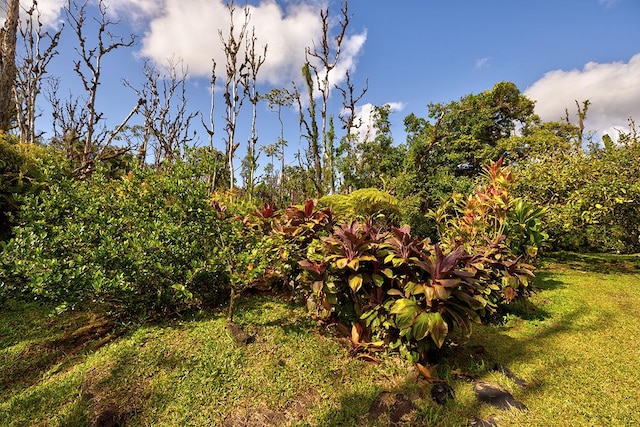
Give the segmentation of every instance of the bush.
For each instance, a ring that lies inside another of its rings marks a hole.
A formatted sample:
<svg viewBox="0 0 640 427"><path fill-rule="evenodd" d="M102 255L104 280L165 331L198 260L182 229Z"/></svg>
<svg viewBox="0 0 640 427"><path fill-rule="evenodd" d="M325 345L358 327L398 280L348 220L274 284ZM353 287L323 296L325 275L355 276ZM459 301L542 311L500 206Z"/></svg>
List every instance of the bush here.
<svg viewBox="0 0 640 427"><path fill-rule="evenodd" d="M47 191L27 196L20 211L20 225L14 229L15 235L0 255L1 294L5 296L21 295L38 300L49 300L58 304L58 310L71 309L86 303L106 303L117 314L148 317L177 312L192 303L192 282L202 288L202 278L206 276L212 281L224 281L224 265L215 257L217 246L214 230L219 219L209 205L206 184L193 181L188 165L178 164L168 173L137 170L120 179L110 179L98 171L85 181L66 179L51 183Z"/></svg>
<svg viewBox="0 0 640 427"><path fill-rule="evenodd" d="M67 166L65 161L61 156L49 149L38 145L20 143L15 136L0 132L0 241L7 240L11 235L11 228L17 221L16 217L20 203L20 199L24 196L41 191L49 180L56 180L63 176Z"/></svg>
<svg viewBox="0 0 640 427"><path fill-rule="evenodd" d="M569 250L579 252L613 252L632 253L640 251L640 164L638 160L640 153L640 144L635 142L627 145L620 144L586 153L549 155L520 166L519 175L514 187L514 193L529 201L546 207L547 213L545 220L550 243L553 250Z"/></svg>
<svg viewBox="0 0 640 427"><path fill-rule="evenodd" d="M310 309L324 317L336 315L344 320L354 320L354 337L359 348L382 347L397 351L414 361L427 359L431 350L442 347L450 331L457 327L469 332L472 323L490 319L500 305L510 301L527 288L532 271L511 257L508 248L500 241L473 253L467 253L462 245L444 253L439 245L431 245L428 240L419 240L411 236L410 227L394 228L389 232L381 232L368 221L362 224L354 222L336 227L332 235L321 239L323 244L310 252L309 258L300 262L307 274L305 293ZM346 307L351 307L352 318L345 319Z"/></svg>
<svg viewBox="0 0 640 427"><path fill-rule="evenodd" d="M384 217L388 223L397 223L400 215L399 202L396 197L384 191L374 188L362 188L345 195L339 194L325 196L318 200L318 206L323 207L330 207L336 216L342 220L349 221L354 219L363 220L369 217Z"/></svg>

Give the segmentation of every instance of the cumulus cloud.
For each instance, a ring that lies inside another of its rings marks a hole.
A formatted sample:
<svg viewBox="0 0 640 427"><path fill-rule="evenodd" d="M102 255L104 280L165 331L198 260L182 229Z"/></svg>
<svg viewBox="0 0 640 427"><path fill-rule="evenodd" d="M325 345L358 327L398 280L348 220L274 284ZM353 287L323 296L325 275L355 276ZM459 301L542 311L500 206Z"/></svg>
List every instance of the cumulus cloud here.
<svg viewBox="0 0 640 427"><path fill-rule="evenodd" d="M357 134L359 138L359 141L373 140L376 136L376 131L374 127L374 108L377 106L370 103L366 103L356 108L356 117L354 122L360 125L356 128L352 129L352 133ZM391 113L401 112L405 108L405 104L401 102L390 102L382 105L389 105Z"/></svg>
<svg viewBox="0 0 640 427"><path fill-rule="evenodd" d="M226 40L229 36L229 12L223 0L104 0L108 13L141 29L143 33L139 53L161 66L166 66L170 59L181 59L188 68L190 75L208 77L211 72L212 58L216 61L218 75L223 74L226 60L220 36L220 31ZM300 77L300 71L305 59L305 48L319 45L322 34L322 27L319 15L320 9L326 6L326 0L261 0L249 5L250 19L248 26L249 34L255 27L256 49L260 53L265 44L268 50L265 63L260 70L259 81L277 85L284 85ZM344 80L346 71L354 69L367 37L366 31L354 34L347 31L343 43L339 62L329 75L330 85L340 84ZM59 21L66 0L38 0L44 23L52 25ZM243 2L237 2L234 19L236 35L244 21ZM335 26L337 22L330 17L331 24ZM26 4L31 4L31 0L22 0ZM90 0L93 5L99 0Z"/></svg>
<svg viewBox="0 0 640 427"><path fill-rule="evenodd" d="M565 116L565 108L569 111L570 119L577 124L577 108L575 104L576 99L580 104L588 99L590 103L585 124L586 129L600 133L610 131L614 128L626 130L628 117L633 117L636 121L640 120L640 54L635 55L627 62L598 63L592 62L587 63L582 69L576 69L568 71L556 70L547 73L524 92L526 96L536 101L536 112L544 121L555 121Z"/></svg>
<svg viewBox="0 0 640 427"><path fill-rule="evenodd" d="M141 53L159 64L166 63L167 58L174 57L183 59L192 75L208 76L211 71L211 58L215 59L219 72L223 72L226 60L220 35L226 40L229 36L229 12L222 0L165 0L162 10L151 17L148 29L143 38ZM300 70L305 60L305 48L318 44L322 33L318 1L291 2L284 9L274 0L265 0L256 5L249 5L250 19L248 26L249 33L254 28L257 41L256 49L260 52L265 44L268 48L266 60L259 73L259 81L279 85L286 84L300 75ZM343 80L346 70L354 68L356 59L366 40L366 32L348 35L344 39L339 63L330 75L331 84L338 84ZM244 21L244 9L237 6L234 16L235 31L239 31ZM117 0L142 4L146 0Z"/></svg>
<svg viewBox="0 0 640 427"><path fill-rule="evenodd" d="M60 22L60 17L63 8L66 2L65 0L38 0L37 7L40 14L40 20L45 28L57 28ZM33 0L20 0L21 16L22 20L26 18L25 10L28 10L33 4ZM3 25L6 18L6 11L4 7L0 7L0 25Z"/></svg>

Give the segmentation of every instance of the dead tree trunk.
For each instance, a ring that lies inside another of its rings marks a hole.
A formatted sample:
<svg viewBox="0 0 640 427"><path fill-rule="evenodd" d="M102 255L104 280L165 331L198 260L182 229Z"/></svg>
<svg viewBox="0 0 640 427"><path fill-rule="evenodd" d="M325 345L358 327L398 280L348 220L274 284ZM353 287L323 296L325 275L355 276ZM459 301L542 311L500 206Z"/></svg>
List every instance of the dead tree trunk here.
<svg viewBox="0 0 640 427"><path fill-rule="evenodd" d="M234 19L235 5L233 1L227 5L230 16L230 24L228 37L225 41L222 31L218 31L223 46L226 57L226 73L224 97L226 108L226 117L225 115L227 136L226 147L226 155L230 177L230 190L233 190L235 185L235 172L234 163L235 153L239 146L235 141L236 127L237 119L241 109L245 96L245 92L240 89L247 73L247 67L246 62L240 60L239 53L246 33L249 20L249 10L246 6L244 10L245 14L244 21L237 35L235 32Z"/></svg>
<svg viewBox="0 0 640 427"><path fill-rule="evenodd" d="M5 0L6 12L6 19L3 28L0 29L0 131L7 131L12 128L16 111L13 94L16 78L16 48L17 32L19 17L19 0Z"/></svg>
<svg viewBox="0 0 640 427"><path fill-rule="evenodd" d="M26 18L24 26L19 29L23 47L22 57L19 59L16 77L16 84L14 90L14 97L17 109L16 114L17 125L21 141L27 143L34 143L41 135L36 133L35 121L39 116L37 109L37 98L41 92L42 84L49 62L59 53L56 49L59 43L59 39L62 33L63 26L53 34L43 30L43 25L40 19L41 14L34 0L32 6L26 12ZM47 41L46 49L42 44L43 40Z"/></svg>

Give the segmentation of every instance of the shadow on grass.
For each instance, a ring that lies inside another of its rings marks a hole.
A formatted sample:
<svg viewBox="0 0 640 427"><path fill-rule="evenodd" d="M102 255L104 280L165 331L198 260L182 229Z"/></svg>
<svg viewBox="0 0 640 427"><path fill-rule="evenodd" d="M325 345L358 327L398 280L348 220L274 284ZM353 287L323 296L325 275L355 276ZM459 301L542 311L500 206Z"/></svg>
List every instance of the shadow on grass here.
<svg viewBox="0 0 640 427"><path fill-rule="evenodd" d="M556 252L545 255L543 262L554 265L560 264L564 268L568 268L576 270L607 274L612 273L640 273L640 254L621 255L617 254L596 254L565 252Z"/></svg>
<svg viewBox="0 0 640 427"><path fill-rule="evenodd" d="M534 290L553 290L565 288L567 285L562 281L557 279L557 274L552 272L544 271L536 272L536 277L534 283Z"/></svg>
<svg viewBox="0 0 640 427"><path fill-rule="evenodd" d="M123 333L123 331L116 329L116 324L112 319L101 317L91 317L81 313L69 313L53 319L48 318L49 308L28 304L12 306L11 310L3 310L1 314L4 328L13 328L13 331L3 330L3 345L0 350L4 350L0 367L0 398L4 398L37 384L44 374L55 368L56 372L63 371L71 367L78 361L80 356L97 350ZM10 351L13 346L21 350Z"/></svg>

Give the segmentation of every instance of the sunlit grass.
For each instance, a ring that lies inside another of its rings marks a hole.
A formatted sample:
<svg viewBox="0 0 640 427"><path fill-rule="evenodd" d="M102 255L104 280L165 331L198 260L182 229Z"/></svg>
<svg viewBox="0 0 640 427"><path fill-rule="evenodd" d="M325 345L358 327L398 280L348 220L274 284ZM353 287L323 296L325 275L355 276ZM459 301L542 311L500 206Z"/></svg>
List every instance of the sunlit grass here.
<svg viewBox="0 0 640 427"><path fill-rule="evenodd" d="M259 297L245 300L237 310L236 319L255 340L247 346L236 344L228 333L224 314L200 313L188 319L138 327L120 336L113 332L111 338L61 344L75 329L100 322L96 313L73 313L50 319L47 310L33 305L12 304L0 311L0 426L83 426L115 419L129 426L212 426L234 421L239 425L263 422L275 425L346 426L369 426L365 413L380 390L401 391L410 395L418 407L417 422L424 425L465 426L474 415L483 418L496 415L501 426L623 426L640 424L640 276L633 259L605 257L567 259L549 264L537 275L538 292L531 297L536 311L524 309L510 315L503 326L476 328L470 339L460 339L450 355L450 364L440 363L438 371L453 387L456 399L441 407L430 400L430 385L406 374L412 367L392 356L376 364L353 358L347 346L329 335L306 316L305 310L274 297ZM476 402L472 381L452 377L451 370L470 371L480 379L501 384L528 407L527 411L504 412ZM528 382L524 389L491 368L498 362Z"/></svg>

